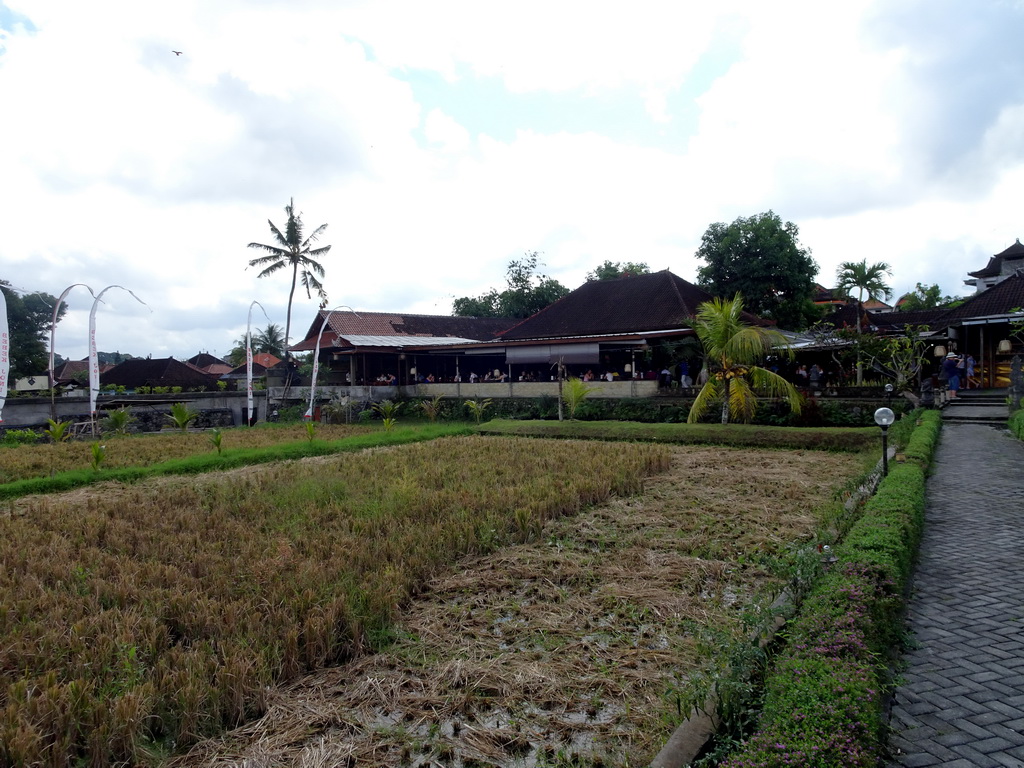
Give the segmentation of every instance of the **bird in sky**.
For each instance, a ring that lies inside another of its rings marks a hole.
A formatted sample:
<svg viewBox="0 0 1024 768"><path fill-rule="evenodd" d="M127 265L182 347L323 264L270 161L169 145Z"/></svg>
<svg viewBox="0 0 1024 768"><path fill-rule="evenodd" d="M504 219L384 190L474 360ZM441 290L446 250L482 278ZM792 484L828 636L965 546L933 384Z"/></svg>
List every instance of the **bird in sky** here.
<svg viewBox="0 0 1024 768"><path fill-rule="evenodd" d="M183 55L181 54L184 53L180 51L172 50L172 54L173 53L177 56Z"/></svg>

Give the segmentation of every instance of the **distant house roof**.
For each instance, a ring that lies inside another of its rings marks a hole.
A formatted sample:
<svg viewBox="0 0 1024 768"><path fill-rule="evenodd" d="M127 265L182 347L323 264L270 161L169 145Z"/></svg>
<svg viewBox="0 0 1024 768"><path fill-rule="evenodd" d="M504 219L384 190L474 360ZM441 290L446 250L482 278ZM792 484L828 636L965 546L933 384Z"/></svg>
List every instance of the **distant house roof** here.
<svg viewBox="0 0 1024 768"><path fill-rule="evenodd" d="M1015 243L1003 251L990 257L988 264L983 269L967 273L974 278L981 278L996 277L1007 272L1004 266L1012 267L1017 266L1014 262L1019 262L1019 267L1024 267L1024 247L1018 238ZM1008 265L1004 265L1005 262L1012 262Z"/></svg>
<svg viewBox="0 0 1024 768"><path fill-rule="evenodd" d="M369 312L332 312L320 343L321 348L339 347L384 346L392 347L489 340L518 321L512 318L485 318ZM311 325L304 340L291 347L291 351L310 351L315 349L318 335L328 312L322 309Z"/></svg>
<svg viewBox="0 0 1024 768"><path fill-rule="evenodd" d="M77 374L87 373L89 369L89 363L88 359L77 361L67 361L56 367L54 371L54 382L59 383L68 382L75 378ZM101 376L115 366L108 363L102 363L98 365Z"/></svg>
<svg viewBox="0 0 1024 768"><path fill-rule="evenodd" d="M185 361L206 373L217 375L229 372L232 368L230 364L223 360L207 353L200 353Z"/></svg>
<svg viewBox="0 0 1024 768"><path fill-rule="evenodd" d="M712 299L712 294L666 270L649 274L624 277L615 280L587 282L566 296L500 335L503 341L550 339L572 337L595 337L622 334L649 333L690 328L700 305ZM745 313L746 322L766 323L755 315Z"/></svg>
<svg viewBox="0 0 1024 768"><path fill-rule="evenodd" d="M217 377L203 372L194 366L171 357L161 359L133 359L124 361L101 374L101 384L112 384L133 389L143 386L179 386L187 389L208 388L216 382Z"/></svg>
<svg viewBox="0 0 1024 768"><path fill-rule="evenodd" d="M263 352L264 353L253 353L253 365L259 365L266 369L271 368L280 364L282 360L272 354ZM244 365L241 367L244 369Z"/></svg>
<svg viewBox="0 0 1024 768"><path fill-rule="evenodd" d="M1010 315L1014 309L1024 307L1024 275L1018 273L1012 275L968 299L942 317L942 321L965 321L973 318L1000 317Z"/></svg>

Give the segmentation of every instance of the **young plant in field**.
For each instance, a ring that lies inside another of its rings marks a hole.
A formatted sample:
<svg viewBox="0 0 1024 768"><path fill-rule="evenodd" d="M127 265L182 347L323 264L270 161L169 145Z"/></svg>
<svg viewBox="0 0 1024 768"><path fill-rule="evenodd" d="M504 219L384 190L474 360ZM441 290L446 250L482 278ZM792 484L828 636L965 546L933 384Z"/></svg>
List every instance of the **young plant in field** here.
<svg viewBox="0 0 1024 768"><path fill-rule="evenodd" d="M568 416L570 420L575 419L575 414L579 406L593 389L585 384L580 378L572 377L563 382L562 397L568 411Z"/></svg>
<svg viewBox="0 0 1024 768"><path fill-rule="evenodd" d="M124 435L128 434L129 426L136 421L135 417L131 415L130 407L123 407L109 411L102 423L103 429L111 432L117 435Z"/></svg>
<svg viewBox="0 0 1024 768"><path fill-rule="evenodd" d="M71 436L70 428L73 422L68 421L55 421L52 419L48 419L48 428L44 430L44 434L54 443L59 443L67 441Z"/></svg>
<svg viewBox="0 0 1024 768"><path fill-rule="evenodd" d="M304 423L304 425L308 441L311 442L315 439L316 426L315 422L310 419Z"/></svg>
<svg viewBox="0 0 1024 768"><path fill-rule="evenodd" d="M218 455L222 455L222 445L223 437L222 430L218 428L214 428L209 437L210 442L217 451Z"/></svg>
<svg viewBox="0 0 1024 768"><path fill-rule="evenodd" d="M381 416L385 431L391 431L397 422L397 416L401 409L401 404L391 400L387 399L373 405L371 408Z"/></svg>
<svg viewBox="0 0 1024 768"><path fill-rule="evenodd" d="M91 466L94 471L98 471L101 467L102 463L105 458L105 445L102 445L98 442L93 442L90 447L91 453Z"/></svg>
<svg viewBox="0 0 1024 768"><path fill-rule="evenodd" d="M439 394L429 400L424 400L420 402L420 407L431 423L436 422L440 414L441 406L441 402L444 396Z"/></svg>
<svg viewBox="0 0 1024 768"><path fill-rule="evenodd" d="M176 428L180 429L183 433L187 431L191 423L198 418L198 412L191 410L184 401L172 404L169 418Z"/></svg>
<svg viewBox="0 0 1024 768"><path fill-rule="evenodd" d="M486 410L492 405L492 398L487 398L483 400L474 399L465 401L465 406L473 416L478 426L482 421Z"/></svg>

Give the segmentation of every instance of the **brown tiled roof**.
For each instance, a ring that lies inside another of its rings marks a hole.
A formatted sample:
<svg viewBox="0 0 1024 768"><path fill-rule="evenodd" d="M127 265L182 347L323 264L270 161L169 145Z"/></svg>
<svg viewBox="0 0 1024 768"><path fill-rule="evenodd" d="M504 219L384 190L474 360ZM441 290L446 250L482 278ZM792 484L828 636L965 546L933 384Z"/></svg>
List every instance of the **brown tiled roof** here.
<svg viewBox="0 0 1024 768"><path fill-rule="evenodd" d="M1017 273L1003 280L982 292L974 295L959 306L949 311L949 314L943 317L943 321L962 320L973 318L988 317L1008 314L1014 309L1024 307L1024 275Z"/></svg>
<svg viewBox="0 0 1024 768"><path fill-rule="evenodd" d="M205 373L220 375L231 370L232 366L225 361L210 354L204 352L196 355L186 361L189 364L194 366Z"/></svg>
<svg viewBox="0 0 1024 768"><path fill-rule="evenodd" d="M587 282L566 296L502 334L504 340L515 340L624 334L690 327L700 304L713 299L712 295L666 270L650 274L625 277L616 280Z"/></svg>
<svg viewBox="0 0 1024 768"><path fill-rule="evenodd" d="M950 308L937 308L914 310L884 312L874 311L870 313L874 324L880 327L895 328L902 328L909 325L930 327L935 324L941 322L950 311Z"/></svg>
<svg viewBox="0 0 1024 768"><path fill-rule="evenodd" d="M1024 247L1018 238L1015 243L1003 251L990 257L988 264L982 269L968 274L973 277L979 278L999 276L1002 272L1002 264L1004 260L1019 260L1024 259Z"/></svg>
<svg viewBox="0 0 1024 768"><path fill-rule="evenodd" d="M204 373L193 366L173 358L162 359L133 359L124 361L104 373L100 377L102 384L113 384L133 388L144 386L180 386L184 388L206 388L215 384L217 377Z"/></svg>
<svg viewBox="0 0 1024 768"><path fill-rule="evenodd" d="M512 318L483 318L395 313L359 312L358 316L351 312L334 312L330 317L321 342L321 348L339 344L338 338L348 336L409 336L461 338L485 341L492 339L517 321ZM292 351L307 351L313 349L327 311L321 310L311 325L303 341L290 347Z"/></svg>

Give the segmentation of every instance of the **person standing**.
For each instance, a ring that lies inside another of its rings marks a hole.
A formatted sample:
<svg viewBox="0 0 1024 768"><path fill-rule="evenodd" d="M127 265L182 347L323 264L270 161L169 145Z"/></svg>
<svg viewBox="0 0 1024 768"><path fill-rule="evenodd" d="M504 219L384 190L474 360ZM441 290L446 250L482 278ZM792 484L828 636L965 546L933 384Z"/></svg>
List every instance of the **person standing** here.
<svg viewBox="0 0 1024 768"><path fill-rule="evenodd" d="M946 380L951 399L955 399L960 385L960 367L962 362L955 353L950 352L947 356L942 365L942 371Z"/></svg>

